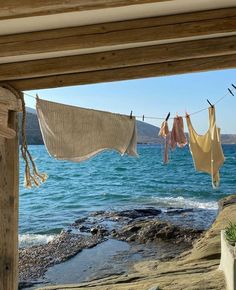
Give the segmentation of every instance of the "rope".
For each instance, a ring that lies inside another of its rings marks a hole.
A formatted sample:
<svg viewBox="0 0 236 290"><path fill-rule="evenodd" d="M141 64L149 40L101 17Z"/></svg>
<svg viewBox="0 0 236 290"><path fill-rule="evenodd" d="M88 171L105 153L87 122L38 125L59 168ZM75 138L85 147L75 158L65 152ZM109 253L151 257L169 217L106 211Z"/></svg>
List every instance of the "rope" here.
<svg viewBox="0 0 236 290"><path fill-rule="evenodd" d="M43 182L45 182L48 177L46 173L39 173L36 166L34 161L28 149L26 134L26 108L24 99L24 95L13 87L7 84L5 84L1 86L12 92L15 96L21 100L22 106L22 133L21 131L22 137L22 143L20 147L21 153L25 163L25 171L24 186L27 188L32 188L33 185L38 186Z"/></svg>
<svg viewBox="0 0 236 290"><path fill-rule="evenodd" d="M145 116L146 115L139 116L135 115L137 116L133 116L133 117L142 119L144 122L144 119L149 119L160 120L164 120L167 118L165 117L161 117ZM214 106L220 102L224 99L229 95L233 95L232 90L231 92L229 88L228 90L229 90L226 94L220 98L213 104ZM195 115L204 111L208 110L208 106L197 111L187 114L188 116ZM28 96L32 98L37 99L37 96L34 96L30 94L24 92L24 95ZM232 84L233 89L236 90L236 86ZM178 117L186 118L186 116L180 116ZM171 117L167 119L174 119L174 117Z"/></svg>

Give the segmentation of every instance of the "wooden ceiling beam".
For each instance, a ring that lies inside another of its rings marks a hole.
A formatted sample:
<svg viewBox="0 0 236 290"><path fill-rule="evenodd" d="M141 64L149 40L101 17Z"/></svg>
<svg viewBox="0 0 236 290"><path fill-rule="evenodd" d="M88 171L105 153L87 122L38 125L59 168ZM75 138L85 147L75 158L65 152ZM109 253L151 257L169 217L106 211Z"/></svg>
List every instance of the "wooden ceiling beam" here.
<svg viewBox="0 0 236 290"><path fill-rule="evenodd" d="M9 81L8 83L20 90L25 90L42 89L77 85L92 84L96 83L129 80L142 78L173 75L180 74L223 69L234 68L236 67L236 54L232 55L220 56L205 58L184 60L180 61L145 65L122 68L105 70L100 71L79 73L70 74L28 79Z"/></svg>
<svg viewBox="0 0 236 290"><path fill-rule="evenodd" d="M182 60L215 56L234 54L236 54L236 36L230 36L232 37L211 38L213 39L200 40L144 47L134 48L123 50L113 51L83 55L39 60L13 63L0 65L0 81L20 79L32 78L64 74L112 69L157 63L169 62Z"/></svg>
<svg viewBox="0 0 236 290"><path fill-rule="evenodd" d="M18 56L27 56L30 60L30 55L34 55L44 53L64 53L67 51L100 48L122 45L137 46L150 42L174 42L180 39L204 38L210 36L226 34L236 34L236 8L230 9L221 9L217 10L178 15L136 20L110 23L70 28L20 34L16 35L0 36L0 58Z"/></svg>
<svg viewBox="0 0 236 290"><path fill-rule="evenodd" d="M81 11L93 10L119 7L132 5L152 3L165 2L175 0L94 0L68 0L64 1L58 0L39 0L35 1L23 0L9 0L5 1L2 1L1 5L0 14L0 19L7 19L23 17L27 17L47 15L70 12Z"/></svg>

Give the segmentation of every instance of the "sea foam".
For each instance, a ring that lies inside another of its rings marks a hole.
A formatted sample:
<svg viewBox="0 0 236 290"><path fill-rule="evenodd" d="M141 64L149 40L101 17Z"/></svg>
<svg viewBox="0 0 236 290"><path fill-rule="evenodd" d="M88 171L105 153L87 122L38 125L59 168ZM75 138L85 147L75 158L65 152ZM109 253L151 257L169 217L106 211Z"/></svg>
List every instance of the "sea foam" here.
<svg viewBox="0 0 236 290"><path fill-rule="evenodd" d="M19 235L19 246L20 248L24 248L36 245L46 244L51 241L56 237L56 235L52 235L30 234L21 234L23 235Z"/></svg>
<svg viewBox="0 0 236 290"><path fill-rule="evenodd" d="M218 209L218 205L217 202L211 201L206 202L202 201L199 201L195 199L187 198L187 199L181 196L177 196L179 197L162 197L164 198L158 197L153 197L154 204L152 204L156 206L167 207L172 207L179 208L177 207L186 208L193 208L206 209L216 210Z"/></svg>

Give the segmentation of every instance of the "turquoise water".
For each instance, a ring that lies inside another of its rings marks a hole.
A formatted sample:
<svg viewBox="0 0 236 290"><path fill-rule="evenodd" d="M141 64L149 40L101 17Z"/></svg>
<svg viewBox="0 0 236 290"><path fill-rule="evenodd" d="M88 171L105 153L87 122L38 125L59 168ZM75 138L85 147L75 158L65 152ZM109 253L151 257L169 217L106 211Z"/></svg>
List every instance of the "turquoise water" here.
<svg viewBox="0 0 236 290"><path fill-rule="evenodd" d="M212 190L210 175L196 172L188 148L178 149L170 154L170 162L167 166L162 164L163 147L159 145L139 145L138 150L140 157L136 158L127 156L121 156L115 152L105 152L100 154L88 161L77 163L58 161L50 157L43 146L30 146L30 150L41 172L47 172L49 179L43 186L29 191L23 187L23 163L21 159L20 213L20 232L22 239L29 239L33 233L36 239L44 238L50 241L51 235L56 234L79 217L87 214L91 211L121 209L133 207L154 206L158 208L177 207L211 209L217 209L217 200L228 194L236 192L235 166L236 162L236 145L228 145L223 147L226 160L221 170L221 188Z"/></svg>

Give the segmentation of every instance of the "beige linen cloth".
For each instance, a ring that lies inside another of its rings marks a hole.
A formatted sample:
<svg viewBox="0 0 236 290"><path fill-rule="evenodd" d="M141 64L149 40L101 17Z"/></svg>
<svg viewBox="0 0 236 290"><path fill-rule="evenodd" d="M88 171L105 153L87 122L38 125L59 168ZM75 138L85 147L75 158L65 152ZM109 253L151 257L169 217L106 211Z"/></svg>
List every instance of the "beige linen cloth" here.
<svg viewBox="0 0 236 290"><path fill-rule="evenodd" d="M102 151L109 149L113 149L117 151L121 154L126 154L134 156L138 156L136 149L136 122L135 117L130 118L129 116L94 110L65 105L39 99L37 99L36 108L41 130L45 144L50 155L57 159L68 160L79 162L88 159Z"/></svg>

